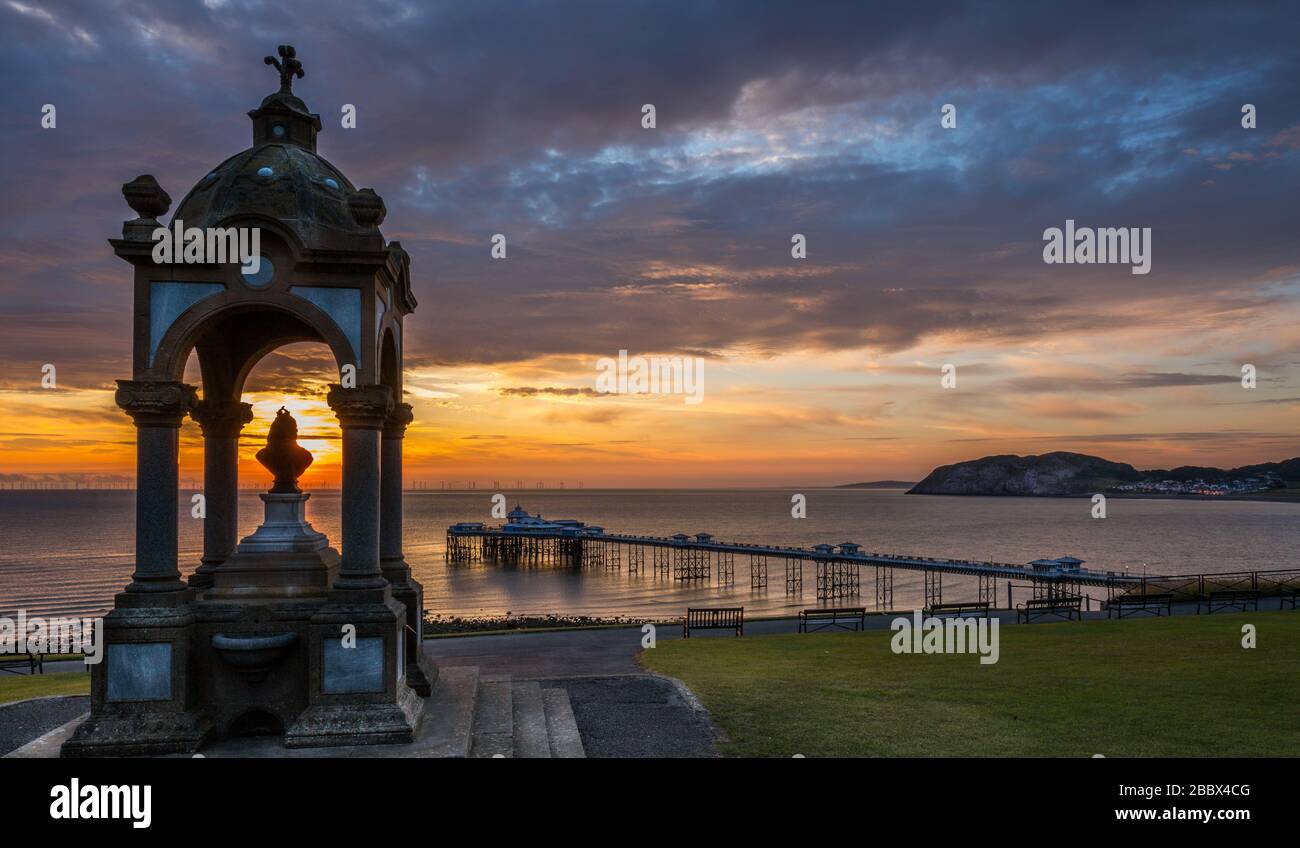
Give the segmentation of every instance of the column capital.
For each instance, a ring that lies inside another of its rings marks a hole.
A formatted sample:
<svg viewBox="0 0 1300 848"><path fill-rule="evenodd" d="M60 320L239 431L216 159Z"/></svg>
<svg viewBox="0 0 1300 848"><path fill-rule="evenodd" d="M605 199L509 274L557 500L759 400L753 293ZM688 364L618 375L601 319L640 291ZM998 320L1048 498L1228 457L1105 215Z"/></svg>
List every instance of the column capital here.
<svg viewBox="0 0 1300 848"><path fill-rule="evenodd" d="M403 438L406 430L413 420L413 412L410 404L402 403L396 403L384 423L383 434L385 439L398 438Z"/></svg>
<svg viewBox="0 0 1300 848"><path fill-rule="evenodd" d="M335 413L344 429L367 429L378 430L382 429L394 406L394 401L390 387L383 385L374 385L351 388L344 388L337 384L331 384L327 396L327 403Z"/></svg>
<svg viewBox="0 0 1300 848"><path fill-rule="evenodd" d="M190 417L199 424L203 437L229 438L238 436L244 426L253 420L252 404L242 402L212 399L205 399L196 403L190 410Z"/></svg>
<svg viewBox="0 0 1300 848"><path fill-rule="evenodd" d="M115 402L133 418L137 427L164 427L179 428L185 416L196 403L197 391L195 387L176 381L144 381L116 380L118 387L115 397Z"/></svg>

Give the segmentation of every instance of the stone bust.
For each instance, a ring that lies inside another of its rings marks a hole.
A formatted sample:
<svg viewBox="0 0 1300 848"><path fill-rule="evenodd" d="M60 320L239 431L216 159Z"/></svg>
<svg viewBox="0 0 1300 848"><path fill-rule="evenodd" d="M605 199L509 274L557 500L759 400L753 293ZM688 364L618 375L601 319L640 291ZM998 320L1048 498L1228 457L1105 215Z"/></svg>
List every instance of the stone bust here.
<svg viewBox="0 0 1300 848"><path fill-rule="evenodd" d="M286 407L280 407L268 432L267 445L256 454L256 458L274 477L273 493L298 493L297 480L313 462L312 454L297 443L297 423Z"/></svg>

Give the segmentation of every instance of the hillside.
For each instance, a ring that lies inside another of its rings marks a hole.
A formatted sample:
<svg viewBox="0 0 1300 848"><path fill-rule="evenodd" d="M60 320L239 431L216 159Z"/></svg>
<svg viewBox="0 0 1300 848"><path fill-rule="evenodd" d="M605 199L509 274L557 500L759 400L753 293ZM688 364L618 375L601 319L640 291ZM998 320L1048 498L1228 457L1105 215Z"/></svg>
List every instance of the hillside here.
<svg viewBox="0 0 1300 848"><path fill-rule="evenodd" d="M1036 456L996 455L939 467L910 490L909 494L1048 496L1084 495L1103 492L1157 494L1207 494L1230 495L1251 494L1284 488L1287 480L1300 480L1300 458L1228 469L1187 466L1168 470L1162 469L1140 471L1128 464L1110 461L1100 457L1070 452L1052 452Z"/></svg>

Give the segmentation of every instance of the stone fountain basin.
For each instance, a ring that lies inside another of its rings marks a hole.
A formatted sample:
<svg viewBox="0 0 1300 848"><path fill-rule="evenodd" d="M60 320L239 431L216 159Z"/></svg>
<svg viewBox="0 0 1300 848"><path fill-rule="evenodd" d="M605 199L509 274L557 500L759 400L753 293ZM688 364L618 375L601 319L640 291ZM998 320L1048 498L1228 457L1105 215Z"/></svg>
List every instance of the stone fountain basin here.
<svg viewBox="0 0 1300 848"><path fill-rule="evenodd" d="M253 671L266 669L279 662L287 650L298 641L298 634L291 632L270 635L250 634L228 634L220 633L212 635L211 644L227 664L237 669Z"/></svg>

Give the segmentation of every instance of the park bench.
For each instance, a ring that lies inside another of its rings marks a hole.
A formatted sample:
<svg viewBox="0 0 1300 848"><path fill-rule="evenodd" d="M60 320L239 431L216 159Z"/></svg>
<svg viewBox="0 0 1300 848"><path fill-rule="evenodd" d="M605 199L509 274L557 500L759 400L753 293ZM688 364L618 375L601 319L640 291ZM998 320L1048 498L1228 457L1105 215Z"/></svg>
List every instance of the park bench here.
<svg viewBox="0 0 1300 848"><path fill-rule="evenodd" d="M1076 619L1081 619L1081 596L1038 598L1029 600L1017 607L1018 622L1028 623L1034 619L1049 616L1063 618L1067 620Z"/></svg>
<svg viewBox="0 0 1300 848"><path fill-rule="evenodd" d="M25 666L28 674L43 674L43 654L28 652L0 653L0 670L18 674L22 673L19 669Z"/></svg>
<svg viewBox="0 0 1300 848"><path fill-rule="evenodd" d="M836 628L855 631L865 629L865 607L846 608L805 609L799 613L799 633L813 632L829 628ZM813 622L820 622L815 626L809 626Z"/></svg>
<svg viewBox="0 0 1300 848"><path fill-rule="evenodd" d="M957 602L953 603L946 603L933 604L923 612L929 616L936 616L952 614L962 617L974 614L982 615L983 618L988 618L991 606L989 602Z"/></svg>
<svg viewBox="0 0 1300 848"><path fill-rule="evenodd" d="M1257 611L1260 594L1259 590L1221 590L1207 593L1198 597L1197 608L1197 614L1200 614L1202 606L1206 606L1207 614L1213 614L1216 609L1236 609L1244 612L1250 609Z"/></svg>
<svg viewBox="0 0 1300 848"><path fill-rule="evenodd" d="M1149 594L1127 594L1114 597L1107 605L1107 617L1110 618L1113 612L1116 619L1121 619L1127 614L1131 615L1143 612L1152 613L1158 616L1172 614L1173 593L1153 593Z"/></svg>
<svg viewBox="0 0 1300 848"><path fill-rule="evenodd" d="M692 629L733 629L736 636L743 636L743 607L727 607L723 608L689 608L683 622L683 638L689 638Z"/></svg>

